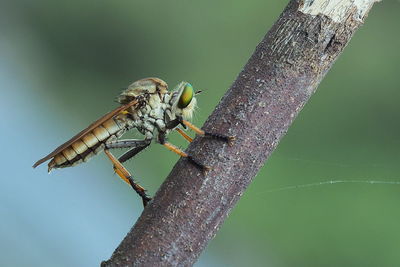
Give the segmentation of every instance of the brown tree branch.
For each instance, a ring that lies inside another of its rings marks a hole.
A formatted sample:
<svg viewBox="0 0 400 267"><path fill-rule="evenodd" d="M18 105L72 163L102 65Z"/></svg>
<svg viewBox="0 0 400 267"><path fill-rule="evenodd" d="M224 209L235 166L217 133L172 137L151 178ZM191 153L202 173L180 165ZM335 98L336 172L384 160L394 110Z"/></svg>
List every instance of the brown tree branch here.
<svg viewBox="0 0 400 267"><path fill-rule="evenodd" d="M206 131L236 136L237 140L232 147L223 142L206 138L196 138L188 149L188 153L213 169L205 175L185 159L180 159L156 194L154 199L143 212L137 222L113 254L110 260L103 262L102 266L190 266L195 262L210 239L214 237L221 224L285 133L290 125L349 41L354 33L362 23L375 0L292 0L269 32L257 47L253 55L203 127Z"/></svg>

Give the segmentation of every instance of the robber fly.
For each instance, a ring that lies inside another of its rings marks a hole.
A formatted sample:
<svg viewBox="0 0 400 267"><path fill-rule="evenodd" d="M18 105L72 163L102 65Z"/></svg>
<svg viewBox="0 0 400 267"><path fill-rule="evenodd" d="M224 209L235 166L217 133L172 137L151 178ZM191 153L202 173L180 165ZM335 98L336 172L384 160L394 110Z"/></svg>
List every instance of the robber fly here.
<svg viewBox="0 0 400 267"><path fill-rule="evenodd" d="M200 91L195 92L191 84L187 82L182 82L172 91L168 91L168 84L159 78L146 78L134 82L118 96L117 101L122 105L103 116L46 156L35 163L34 168L48 160L48 171L57 168L70 167L89 160L93 156L104 151L112 163L114 170L120 178L130 185L142 199L144 207L151 200L143 187L136 183L128 171L122 164L150 145L153 139L168 149L185 158L203 170L210 169L166 140L166 136L174 129L191 143L192 139L179 126L191 128L196 134L222 140L231 144L234 139L233 137L205 132L189 122L196 106L196 96ZM122 135L133 128L145 136L142 140L136 139L118 140ZM115 148L128 148L130 149L117 159L108 151Z"/></svg>

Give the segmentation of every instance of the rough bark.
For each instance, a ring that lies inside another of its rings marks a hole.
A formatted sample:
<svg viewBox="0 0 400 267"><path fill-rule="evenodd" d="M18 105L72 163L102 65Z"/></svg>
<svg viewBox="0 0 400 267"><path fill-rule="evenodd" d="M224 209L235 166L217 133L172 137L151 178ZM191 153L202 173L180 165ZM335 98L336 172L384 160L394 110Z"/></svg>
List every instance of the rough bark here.
<svg viewBox="0 0 400 267"><path fill-rule="evenodd" d="M362 23L375 0L303 0L292 0L257 48L233 84L202 128L207 131L232 135L237 139L232 147L223 142L206 138L197 138L189 146L188 153L206 165L212 166L213 170L205 174L185 159L180 159L156 194L154 199L146 208L134 226L113 254L110 260L103 262L102 266L190 266L195 262L207 244L214 236L226 217L285 133L292 122L313 93L324 76Z"/></svg>

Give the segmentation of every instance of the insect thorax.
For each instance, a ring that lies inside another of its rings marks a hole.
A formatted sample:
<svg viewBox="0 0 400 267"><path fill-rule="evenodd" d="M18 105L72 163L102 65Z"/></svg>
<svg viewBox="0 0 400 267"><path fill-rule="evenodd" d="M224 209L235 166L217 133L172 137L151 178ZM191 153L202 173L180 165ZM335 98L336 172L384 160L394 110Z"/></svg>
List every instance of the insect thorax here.
<svg viewBox="0 0 400 267"><path fill-rule="evenodd" d="M145 139L153 139L153 137L157 137L156 132L161 132L167 134L170 130L166 128L166 124L171 120L176 119L175 113L172 113L171 92L167 92L169 93L161 94L155 93L151 94L147 93L143 95L142 100L138 107L130 109L128 118L132 121L128 124L130 124L132 128L136 128L141 134L145 135Z"/></svg>

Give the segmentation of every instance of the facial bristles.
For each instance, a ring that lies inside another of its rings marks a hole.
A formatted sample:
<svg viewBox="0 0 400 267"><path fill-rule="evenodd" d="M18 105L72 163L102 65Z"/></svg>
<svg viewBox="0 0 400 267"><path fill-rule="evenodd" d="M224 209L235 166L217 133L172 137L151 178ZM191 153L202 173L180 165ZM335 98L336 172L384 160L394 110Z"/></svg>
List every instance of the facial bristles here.
<svg viewBox="0 0 400 267"><path fill-rule="evenodd" d="M193 116L193 114L197 106L197 101L195 97L193 97L189 105L185 108L181 109L183 118L189 120L191 120Z"/></svg>

